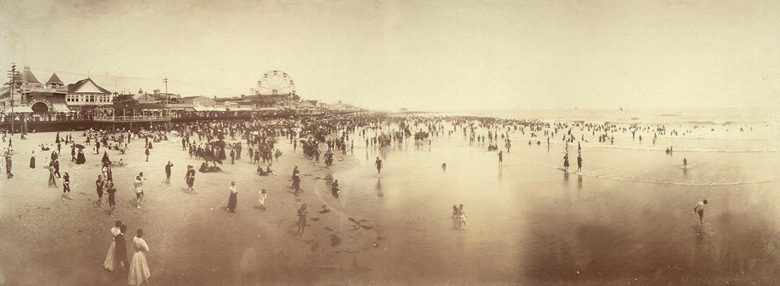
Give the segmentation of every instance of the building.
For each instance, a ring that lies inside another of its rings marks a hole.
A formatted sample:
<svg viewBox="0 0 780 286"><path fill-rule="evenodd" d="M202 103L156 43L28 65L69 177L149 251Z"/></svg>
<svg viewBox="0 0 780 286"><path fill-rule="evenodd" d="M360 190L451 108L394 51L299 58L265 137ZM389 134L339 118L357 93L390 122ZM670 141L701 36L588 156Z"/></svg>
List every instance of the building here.
<svg viewBox="0 0 780 286"><path fill-rule="evenodd" d="M54 112L69 112L70 110L65 103L65 98L67 91L63 83L54 72L46 83L41 83L28 67L24 67L20 75L20 85L14 92L14 112L19 113L31 113L42 114ZM11 102L6 102L6 109L9 109Z"/></svg>
<svg viewBox="0 0 780 286"><path fill-rule="evenodd" d="M98 85L90 78L88 78L76 82L76 83L67 85L67 94L65 98L66 103L69 108L75 110L91 110L100 106L112 105L114 97L113 93Z"/></svg>
<svg viewBox="0 0 780 286"><path fill-rule="evenodd" d="M216 100L213 99L205 96L191 96L187 97L182 97L178 100L180 104L191 105L189 106L196 107L214 107L216 104Z"/></svg>

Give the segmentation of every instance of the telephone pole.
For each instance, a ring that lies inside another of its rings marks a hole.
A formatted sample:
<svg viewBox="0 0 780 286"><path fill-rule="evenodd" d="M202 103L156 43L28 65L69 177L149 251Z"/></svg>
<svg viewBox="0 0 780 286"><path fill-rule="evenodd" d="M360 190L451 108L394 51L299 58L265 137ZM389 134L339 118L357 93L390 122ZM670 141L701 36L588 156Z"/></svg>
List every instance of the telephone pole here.
<svg viewBox="0 0 780 286"><path fill-rule="evenodd" d="M170 117L170 110L169 101L170 97L168 93L168 89L167 84L168 84L168 80L167 75L163 80L165 84L165 91L166 103L166 107L168 114L166 115ZM169 130L170 120L169 118L169 121L165 123L166 129L166 134L168 134Z"/></svg>
<svg viewBox="0 0 780 286"><path fill-rule="evenodd" d="M167 89L168 80L167 76L166 76L163 81L165 84L166 103L166 105L169 104L169 98L170 100L168 93L168 87Z"/></svg>
<svg viewBox="0 0 780 286"><path fill-rule="evenodd" d="M14 91L16 87L16 75L15 64L12 64L12 68L10 72L9 73L10 82L11 112L11 136L13 135L14 131L14 120L15 122L14 113Z"/></svg>

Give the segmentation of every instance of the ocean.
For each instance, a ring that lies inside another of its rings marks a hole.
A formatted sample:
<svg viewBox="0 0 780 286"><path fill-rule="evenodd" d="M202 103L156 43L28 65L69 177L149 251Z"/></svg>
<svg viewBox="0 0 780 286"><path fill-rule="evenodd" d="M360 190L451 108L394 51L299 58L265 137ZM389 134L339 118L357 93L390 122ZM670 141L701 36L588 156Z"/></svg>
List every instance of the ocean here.
<svg viewBox="0 0 780 286"><path fill-rule="evenodd" d="M581 141L582 171L576 172L577 143L564 144L561 129L548 147L545 136L531 137L529 130L509 132L513 148L504 154L503 169L498 166L497 151L487 151L487 143L470 143L459 128L449 137L445 131L427 142L409 142L383 149L365 145L363 138L356 136L354 156L337 163L332 176L339 179L343 192L338 200L322 195L323 201L346 216L364 219L375 223L382 251L371 252L362 259L377 280L408 283L467 284L504 283L581 285L711 283L767 283L780 278L780 213L776 203L780 197L780 159L777 120L769 113L698 111L694 113L572 110L567 111L499 112L474 112L470 115L562 122L608 122L621 126L651 127L632 135L630 131L614 132L615 144L597 142L599 133L574 127L571 134ZM450 216L452 205L464 204L468 217L466 230L454 230ZM702 227L692 208L705 198L708 202ZM379 155L386 166L378 179L373 163ZM652 143L653 131L660 124L668 131ZM568 152L573 167L567 172L562 170L563 158ZM676 136L668 135L672 129L681 133ZM670 155L664 151L669 147L674 149ZM683 169L683 159L687 159L688 167ZM454 130L444 122L445 130ZM476 131L486 135L485 128Z"/></svg>

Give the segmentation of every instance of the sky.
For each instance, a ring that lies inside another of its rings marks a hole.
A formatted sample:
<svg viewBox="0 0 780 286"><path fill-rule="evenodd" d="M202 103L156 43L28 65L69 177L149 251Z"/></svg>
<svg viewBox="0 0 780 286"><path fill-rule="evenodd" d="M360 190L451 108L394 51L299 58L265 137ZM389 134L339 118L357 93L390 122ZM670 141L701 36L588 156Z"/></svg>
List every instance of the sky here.
<svg viewBox="0 0 780 286"><path fill-rule="evenodd" d="M780 1L624 1L500 1L424 0L370 1L358 0L262 1L24 0L0 0L0 67L8 71L11 63L30 67L40 81L45 81L55 71L67 84L88 77L111 91L166 89L162 78L169 78L168 91L186 96L198 95L228 97L250 93L264 73L275 70L285 71L295 82L297 93L302 97L331 103L340 100L373 109L454 110L608 108L747 108L780 106Z"/></svg>

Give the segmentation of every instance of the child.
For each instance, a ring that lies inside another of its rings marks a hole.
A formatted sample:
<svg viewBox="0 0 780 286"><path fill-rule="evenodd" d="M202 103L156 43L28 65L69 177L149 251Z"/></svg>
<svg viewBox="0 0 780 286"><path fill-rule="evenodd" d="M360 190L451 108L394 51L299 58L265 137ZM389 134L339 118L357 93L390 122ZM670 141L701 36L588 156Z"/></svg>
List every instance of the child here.
<svg viewBox="0 0 780 286"><path fill-rule="evenodd" d="M267 193L266 189L262 189L260 192L260 196L258 201L260 204L261 210L266 210L266 208L264 204L265 200L267 197Z"/></svg>
<svg viewBox="0 0 780 286"><path fill-rule="evenodd" d="M64 201L66 196L68 199L72 199L70 196L70 183L68 171L67 173L66 171L63 177L64 180L63 185L63 195L64 197L62 198Z"/></svg>

